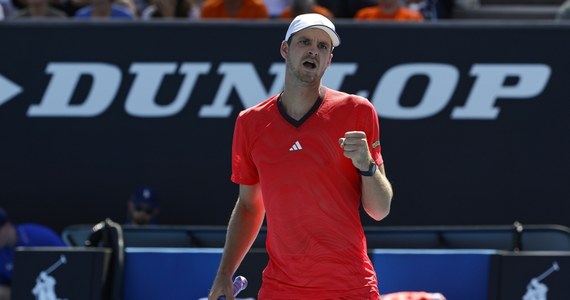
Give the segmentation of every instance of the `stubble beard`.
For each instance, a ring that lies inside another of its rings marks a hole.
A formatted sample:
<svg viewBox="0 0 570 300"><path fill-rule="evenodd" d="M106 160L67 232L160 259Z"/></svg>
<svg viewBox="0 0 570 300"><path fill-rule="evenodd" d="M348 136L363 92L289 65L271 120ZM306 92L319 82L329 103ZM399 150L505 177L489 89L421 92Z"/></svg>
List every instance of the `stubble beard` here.
<svg viewBox="0 0 570 300"><path fill-rule="evenodd" d="M307 86L312 85L319 81L320 84L320 78L323 77L317 73L319 72L306 72L305 68L301 65L296 66L290 63L290 61L287 61L287 67L292 74L293 74L297 81Z"/></svg>

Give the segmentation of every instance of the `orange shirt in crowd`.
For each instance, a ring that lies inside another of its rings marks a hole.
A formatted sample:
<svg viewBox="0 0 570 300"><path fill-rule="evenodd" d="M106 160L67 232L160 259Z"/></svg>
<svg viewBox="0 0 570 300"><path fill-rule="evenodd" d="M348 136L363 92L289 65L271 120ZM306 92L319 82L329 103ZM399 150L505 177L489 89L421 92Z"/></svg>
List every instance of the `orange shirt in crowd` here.
<svg viewBox="0 0 570 300"><path fill-rule="evenodd" d="M319 5L315 5L312 12L310 13L317 13L322 15L330 19L334 18L334 16L330 10L329 10L325 7ZM286 7L280 16L281 19L292 19L296 16L293 16L292 12L290 7Z"/></svg>
<svg viewBox="0 0 570 300"><path fill-rule="evenodd" d="M400 7L395 13L391 14L384 14L381 7L377 6L372 6L370 7L366 7L359 10L354 17L354 19L359 20L386 20L409 21L423 21L424 19L420 12L415 11L404 7Z"/></svg>
<svg viewBox="0 0 570 300"><path fill-rule="evenodd" d="M201 13L201 18L223 18L246 19L269 19L269 14L267 8L262 0L243 0L242 5L238 12L233 15L229 15L225 2L225 0L206 0L203 5Z"/></svg>

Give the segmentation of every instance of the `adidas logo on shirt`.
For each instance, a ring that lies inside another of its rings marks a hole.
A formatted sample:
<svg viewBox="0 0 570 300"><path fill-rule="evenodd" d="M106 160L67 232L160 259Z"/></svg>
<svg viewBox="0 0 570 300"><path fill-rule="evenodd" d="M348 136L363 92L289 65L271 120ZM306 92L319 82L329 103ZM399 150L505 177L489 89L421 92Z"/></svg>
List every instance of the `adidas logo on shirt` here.
<svg viewBox="0 0 570 300"><path fill-rule="evenodd" d="M298 142L300 141L296 141L291 147L289 150L290 151L295 151L302 150L301 144Z"/></svg>

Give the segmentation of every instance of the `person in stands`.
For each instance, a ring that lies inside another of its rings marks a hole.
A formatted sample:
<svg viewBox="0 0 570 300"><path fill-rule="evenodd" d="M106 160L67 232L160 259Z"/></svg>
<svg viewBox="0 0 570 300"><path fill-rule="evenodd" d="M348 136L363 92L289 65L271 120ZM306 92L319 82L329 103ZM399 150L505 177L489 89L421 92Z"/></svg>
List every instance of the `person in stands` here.
<svg viewBox="0 0 570 300"><path fill-rule="evenodd" d="M18 247L31 247L42 246L67 247L62 238L55 231L48 227L43 225L32 223L15 224L9 219L6 211L0 207L0 300L11 300L11 287L14 262L13 263L15 249Z"/></svg>
<svg viewBox="0 0 570 300"><path fill-rule="evenodd" d="M158 215L160 211L158 194L155 188L148 186L142 186L135 189L128 199L127 202L127 219L124 225L145 226L153 224L156 224Z"/></svg>
<svg viewBox="0 0 570 300"><path fill-rule="evenodd" d="M377 6L372 6L363 8L358 11L354 17L355 20L378 21L409 21L422 22L424 21L424 17L419 11L410 9L400 4L399 0L377 0L378 4Z"/></svg>

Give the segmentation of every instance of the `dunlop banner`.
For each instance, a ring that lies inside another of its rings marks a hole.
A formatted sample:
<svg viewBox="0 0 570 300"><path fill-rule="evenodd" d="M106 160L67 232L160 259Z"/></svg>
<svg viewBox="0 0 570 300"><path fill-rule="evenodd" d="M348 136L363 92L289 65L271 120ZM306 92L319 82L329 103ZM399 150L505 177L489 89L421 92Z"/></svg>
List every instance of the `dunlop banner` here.
<svg viewBox="0 0 570 300"><path fill-rule="evenodd" d="M124 220L128 195L139 184L155 185L161 196L160 224L226 224L237 195L237 186L231 182L231 146L234 121L239 112L281 91L286 67L278 50L288 24L280 21L263 22L158 22L154 23L0 22L0 167L0 200L13 215L62 228L73 223L95 223L108 216L120 222ZM375 106L380 117L382 149L387 173L394 186L395 194L391 215L382 224L391 225L419 225L553 223L568 225L570 152L568 84L570 80L570 43L564 42L570 34L570 26L551 24L363 24L345 20L336 22L343 43L333 51L334 57L323 82L326 86L367 97ZM363 218L367 226L375 223Z"/></svg>

